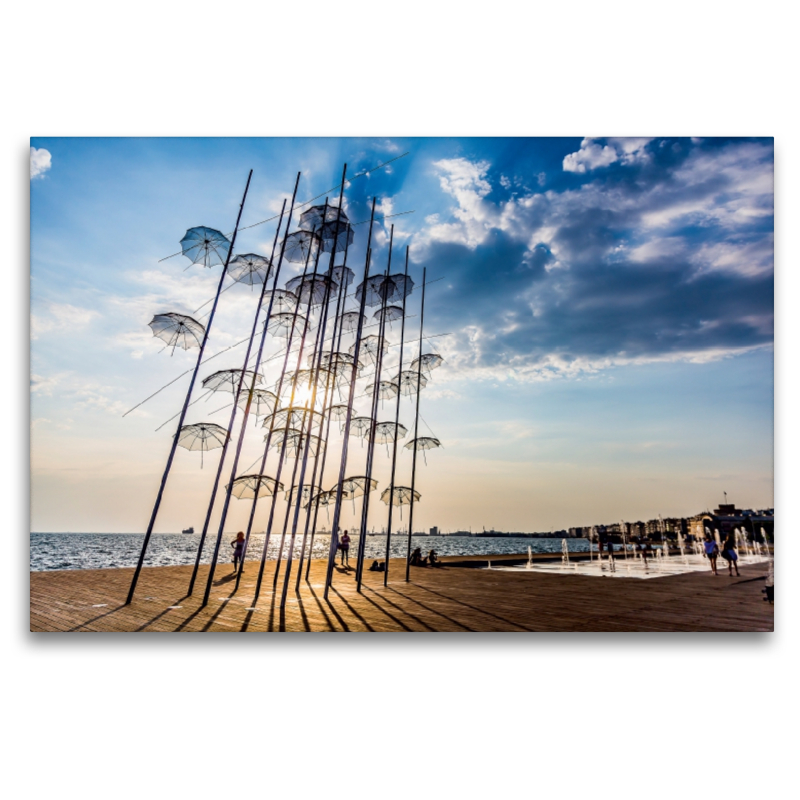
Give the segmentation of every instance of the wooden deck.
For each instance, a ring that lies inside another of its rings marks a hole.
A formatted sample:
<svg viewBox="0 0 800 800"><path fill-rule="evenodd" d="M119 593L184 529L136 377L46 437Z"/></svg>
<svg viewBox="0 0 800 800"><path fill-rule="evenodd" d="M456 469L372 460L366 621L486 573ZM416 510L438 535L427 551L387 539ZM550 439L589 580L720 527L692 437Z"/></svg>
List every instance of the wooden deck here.
<svg viewBox="0 0 800 800"><path fill-rule="evenodd" d="M279 603L283 574L279 577L277 597L273 592L274 561L267 564L261 595L253 611L254 588L258 565L248 561L239 591L235 595L230 564L222 564L217 570L209 604L200 608L208 567L201 568L194 596L185 597L191 567L144 568L133 604L124 605L133 569L37 572L30 573L30 630L35 631L358 631L773 631L773 606L761 600L767 563L743 567L741 578L730 578L721 565L720 574L697 573L642 580L492 571L451 566L445 569L412 569L410 584L404 582L404 562L392 560L389 587L383 588L383 574L366 572L362 594L356 592L352 574L337 570L328 602L323 599L324 562L313 561L309 584L302 580L299 596L291 580L285 614L281 617ZM499 566L505 559L497 557L491 563Z"/></svg>

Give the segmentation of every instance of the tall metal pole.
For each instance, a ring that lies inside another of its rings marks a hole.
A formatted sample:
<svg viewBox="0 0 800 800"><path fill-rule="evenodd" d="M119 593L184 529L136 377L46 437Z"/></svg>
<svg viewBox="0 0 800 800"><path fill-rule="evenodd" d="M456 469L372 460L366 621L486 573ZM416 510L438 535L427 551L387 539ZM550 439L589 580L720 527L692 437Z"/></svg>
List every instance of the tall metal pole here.
<svg viewBox="0 0 800 800"><path fill-rule="evenodd" d="M375 441L379 396L379 387L382 371L386 318L385 309L388 300L384 295L381 299L381 316L379 324L378 343L373 389L370 432L367 457L365 493L362 505L362 516L356 570L357 591L361 592L361 583L366 544L368 518L371 494L370 490L374 460ZM393 238L393 224L390 229L390 236L387 266L384 285L380 294L385 295L388 287L391 265Z"/></svg>
<svg viewBox="0 0 800 800"><path fill-rule="evenodd" d="M396 469L400 404L402 394L400 383L400 377L403 367L404 334L406 307L406 285L408 281L408 270L409 248L406 248L404 294L402 304L402 314L400 348L398 370L398 390L395 421L395 435L393 445L392 461L390 485L390 499L388 515L385 559L384 586L388 585L388 579L390 559L390 546L392 527L393 504Z"/></svg>
<svg viewBox="0 0 800 800"><path fill-rule="evenodd" d="M421 300L420 327L418 363L417 373L418 381L416 388L417 394L414 433L414 442L412 462L412 473L407 552L406 565L406 582L410 581L410 563L413 528L413 517L415 497L415 487L417 452L417 446L419 415L420 392L422 357L425 291L426 287L426 268L423 268L423 274Z"/></svg>
<svg viewBox="0 0 800 800"><path fill-rule="evenodd" d="M148 526L140 555L126 601L126 605L131 603L138 582L146 552L158 513L178 443L180 431L183 425L189 405L190 399L210 332L223 283L226 276L229 263L234 247L243 209L253 172L252 168L249 173L243 196L241 201L233 234L221 275L205 332L189 387L179 419L176 431Z"/></svg>
<svg viewBox="0 0 800 800"><path fill-rule="evenodd" d="M339 474L336 490L336 496L332 532L337 532L341 509L343 488L349 445L349 437L355 388L357 376L367 288L371 258L371 243L376 201L376 197L373 199L365 261L362 296L359 308L360 312L356 335L353 366L349 388L348 405L343 432L343 443ZM324 596L327 601L332 576L335 554L333 546L334 538L332 534L328 558Z"/></svg>

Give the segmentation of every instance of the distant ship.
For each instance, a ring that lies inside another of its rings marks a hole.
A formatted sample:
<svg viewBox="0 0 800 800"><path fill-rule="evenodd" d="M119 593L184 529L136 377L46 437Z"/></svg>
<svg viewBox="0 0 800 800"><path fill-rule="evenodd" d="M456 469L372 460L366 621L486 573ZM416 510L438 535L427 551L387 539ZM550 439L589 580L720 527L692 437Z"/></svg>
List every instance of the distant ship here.
<svg viewBox="0 0 800 800"><path fill-rule="evenodd" d="M194 534L194 529L193 527L189 527L189 528L182 530L182 534Z"/></svg>

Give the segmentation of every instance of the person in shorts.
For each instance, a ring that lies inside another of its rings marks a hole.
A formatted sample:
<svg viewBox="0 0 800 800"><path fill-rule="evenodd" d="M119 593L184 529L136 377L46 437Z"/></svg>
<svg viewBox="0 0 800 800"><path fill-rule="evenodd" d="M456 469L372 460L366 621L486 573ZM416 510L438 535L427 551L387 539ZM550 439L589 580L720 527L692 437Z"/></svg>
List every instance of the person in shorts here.
<svg viewBox="0 0 800 800"><path fill-rule="evenodd" d="M243 560L245 541L244 532L241 531L237 533L237 538L230 543L233 549L233 558L234 572L236 572L241 562L243 567Z"/></svg>
<svg viewBox="0 0 800 800"><path fill-rule="evenodd" d="M738 568L738 557L736 550L735 534L733 532L729 532L725 541L723 544L722 557L727 561L729 570L729 575L733 577L733 569L735 569L735 573L737 577L740 576Z"/></svg>
<svg viewBox="0 0 800 800"><path fill-rule="evenodd" d="M345 530L340 540L339 546L341 555L341 566L349 566L349 553L350 537L347 530Z"/></svg>
<svg viewBox="0 0 800 800"><path fill-rule="evenodd" d="M704 548L704 555L709 560L713 574L717 576L717 566L718 548L715 540L711 536L710 534L706 534L703 546Z"/></svg>

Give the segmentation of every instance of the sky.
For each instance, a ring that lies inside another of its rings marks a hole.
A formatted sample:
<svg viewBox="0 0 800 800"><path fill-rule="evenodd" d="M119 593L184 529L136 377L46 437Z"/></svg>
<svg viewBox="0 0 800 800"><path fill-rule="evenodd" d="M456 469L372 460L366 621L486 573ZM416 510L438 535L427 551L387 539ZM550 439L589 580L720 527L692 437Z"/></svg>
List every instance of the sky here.
<svg viewBox="0 0 800 800"><path fill-rule="evenodd" d="M192 313L213 296L221 268L204 269L175 254L185 230L200 224L231 232L249 169L254 171L235 250L268 254L276 231L274 217L301 172L298 200L335 195L345 161L351 177L396 158L381 170L350 179L343 202L352 222L368 220L373 197L382 218L374 233L374 263L385 268L391 231L395 266L401 269L406 247L415 288L409 299L408 337L418 336L421 271L427 269L424 352L439 352L445 360L421 394L421 435L434 435L444 444L418 465L415 528L540 531L616 521L692 515L728 499L747 509L773 506L773 143L768 139L576 138L216 139L31 139L31 529L35 531L144 531L174 432L174 420L188 389L188 374L125 417L124 413L195 364L197 350L166 351L147 326L154 313ZM167 532L203 523L220 451L200 454L179 449L156 530ZM258 297L249 287L236 284L222 296L206 352L212 355L249 336ZM226 426L225 397L215 394L191 407L187 422L213 421ZM262 429L250 420L240 465L246 469L261 453ZM243 364L241 344L200 369L200 377ZM363 272L367 225L361 224L347 260L358 276ZM352 440L347 473L362 474L366 450ZM399 449L397 484L410 484L411 453ZM244 525L250 504L235 501L226 529ZM389 460L384 447L376 460L380 491L389 483ZM374 498L369 526L386 525L386 507ZM413 401L402 400L400 421L413 428ZM416 339L405 346L404 365L417 354ZM275 358L264 369L268 381L277 376ZM280 283L298 273L298 265L287 265ZM387 401L379 416L393 418L394 405ZM265 354L276 355L279 343L269 338ZM326 489L335 481L332 467L322 482ZM388 365L396 372L397 346ZM389 339L400 342L397 322ZM368 398L355 403L366 414Z"/></svg>

